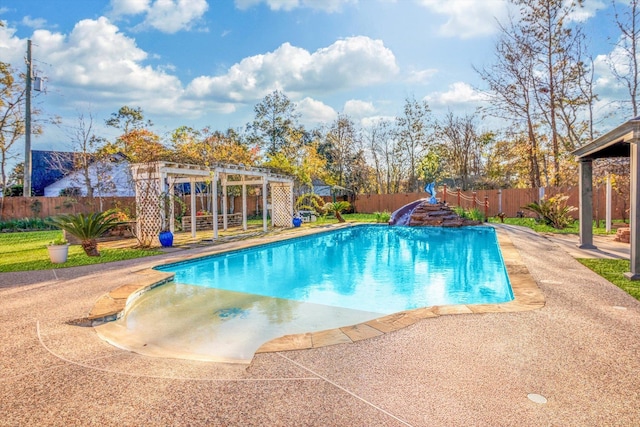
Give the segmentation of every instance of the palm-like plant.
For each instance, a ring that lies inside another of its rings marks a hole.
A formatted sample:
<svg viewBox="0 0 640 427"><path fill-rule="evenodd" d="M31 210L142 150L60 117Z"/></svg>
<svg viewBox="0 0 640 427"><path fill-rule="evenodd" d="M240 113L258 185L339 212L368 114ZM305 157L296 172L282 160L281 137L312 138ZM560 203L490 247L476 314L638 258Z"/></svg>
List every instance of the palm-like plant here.
<svg viewBox="0 0 640 427"><path fill-rule="evenodd" d="M547 199L545 198L539 202L530 203L522 208L538 214L538 220L557 229L562 229L571 224L574 220L570 213L578 209L574 207L565 205L569 197L563 194L559 194Z"/></svg>
<svg viewBox="0 0 640 427"><path fill-rule="evenodd" d="M96 239L117 225L121 224L116 215L114 210L110 210L104 212L88 214L89 215L79 214L67 214L49 218L46 222L80 239L82 248L88 256L100 256Z"/></svg>
<svg viewBox="0 0 640 427"><path fill-rule="evenodd" d="M335 202L329 202L324 205L324 210L328 213L333 214L342 224L346 220L341 216L341 212L345 211L351 207L350 203L345 201L337 201Z"/></svg>

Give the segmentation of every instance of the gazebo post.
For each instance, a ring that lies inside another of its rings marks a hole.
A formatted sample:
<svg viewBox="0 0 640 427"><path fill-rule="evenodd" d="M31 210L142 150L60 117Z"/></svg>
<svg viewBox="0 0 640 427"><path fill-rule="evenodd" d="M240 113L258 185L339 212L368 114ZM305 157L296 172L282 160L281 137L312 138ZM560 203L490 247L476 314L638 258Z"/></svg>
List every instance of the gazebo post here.
<svg viewBox="0 0 640 427"><path fill-rule="evenodd" d="M174 204L175 196L175 177L166 178L170 181L169 188L168 203L170 203L169 208L169 231L175 235L175 208Z"/></svg>
<svg viewBox="0 0 640 427"><path fill-rule="evenodd" d="M195 181L192 176L190 179L190 195L191 193L190 201L190 205L191 227L191 234L192 238L196 238L196 192Z"/></svg>
<svg viewBox="0 0 640 427"><path fill-rule="evenodd" d="M262 186L263 208L263 231L267 233L267 212L268 214L267 203L268 202L267 193L268 189L267 184L267 179L265 174L262 178L263 179Z"/></svg>
<svg viewBox="0 0 640 427"><path fill-rule="evenodd" d="M246 231L247 229L247 191L245 182L245 175L241 175L242 185L242 222L243 230Z"/></svg>
<svg viewBox="0 0 640 427"><path fill-rule="evenodd" d="M578 247L582 249L594 249L597 247L593 245L593 193L592 170L593 170L592 159L588 158L582 158L579 163L579 186L580 190L579 201L579 210L580 242Z"/></svg>
<svg viewBox="0 0 640 427"><path fill-rule="evenodd" d="M638 131L634 131L634 138L629 142L630 148L630 221L630 271L623 275L630 280L640 280L640 242L638 238L638 224L640 220L640 209L637 208L640 201L640 179L639 160L640 150L639 146L640 142L640 135Z"/></svg>
<svg viewBox="0 0 640 427"><path fill-rule="evenodd" d="M222 197L222 207L223 213L222 211L223 219L223 230L227 230L228 226L227 219L228 206L227 205L228 203L227 198L228 200L227 193L227 175L223 173L222 178L222 188L223 192Z"/></svg>
<svg viewBox="0 0 640 427"><path fill-rule="evenodd" d="M212 217L213 229L213 236L214 240L218 238L218 212L217 193L217 189L218 173L219 172L215 171L213 176L212 187L213 198L212 209L212 213L213 219Z"/></svg>

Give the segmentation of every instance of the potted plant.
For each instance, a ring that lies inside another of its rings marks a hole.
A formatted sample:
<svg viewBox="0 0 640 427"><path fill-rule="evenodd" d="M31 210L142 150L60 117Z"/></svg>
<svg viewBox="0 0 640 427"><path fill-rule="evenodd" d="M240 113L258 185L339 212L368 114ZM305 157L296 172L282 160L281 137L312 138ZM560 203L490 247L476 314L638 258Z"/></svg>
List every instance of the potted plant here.
<svg viewBox="0 0 640 427"><path fill-rule="evenodd" d="M67 240L63 236L50 242L47 247L49 254L50 259L52 263L57 264L65 263L67 261L69 244Z"/></svg>
<svg viewBox="0 0 640 427"><path fill-rule="evenodd" d="M82 214L70 214L51 217L45 222L59 228L81 240L81 244L83 249L88 256L100 256L98 249L97 238L100 237L107 231L121 223L113 214L113 210L109 210L101 213L94 213L86 215Z"/></svg>
<svg viewBox="0 0 640 427"><path fill-rule="evenodd" d="M302 223L302 219L299 213L296 213L293 218L292 221L293 226L296 227L300 227Z"/></svg>
<svg viewBox="0 0 640 427"><path fill-rule="evenodd" d="M162 230L159 234L158 238L162 247L171 247L173 243L173 233L169 230Z"/></svg>

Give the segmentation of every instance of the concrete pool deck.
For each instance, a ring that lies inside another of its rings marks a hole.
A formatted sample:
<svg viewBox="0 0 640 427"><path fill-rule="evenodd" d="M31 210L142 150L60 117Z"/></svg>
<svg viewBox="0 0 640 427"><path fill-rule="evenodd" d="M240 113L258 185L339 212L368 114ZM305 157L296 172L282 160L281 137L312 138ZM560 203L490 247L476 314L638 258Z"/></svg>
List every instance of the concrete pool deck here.
<svg viewBox="0 0 640 427"><path fill-rule="evenodd" d="M351 343L294 351L257 354L249 367L143 356L117 349L99 339L92 328L74 326L68 323L86 316L101 296L121 286L144 282L146 269L177 254L97 266L41 272L0 274L1 330L0 425L310 425L335 426L412 425L640 425L640 357L640 303L574 260L561 244L523 228L500 225L546 300L542 308L527 311L439 316L420 320L400 330ZM529 393L546 397L543 405L528 398ZM206 250L200 248L182 252L194 256Z"/></svg>

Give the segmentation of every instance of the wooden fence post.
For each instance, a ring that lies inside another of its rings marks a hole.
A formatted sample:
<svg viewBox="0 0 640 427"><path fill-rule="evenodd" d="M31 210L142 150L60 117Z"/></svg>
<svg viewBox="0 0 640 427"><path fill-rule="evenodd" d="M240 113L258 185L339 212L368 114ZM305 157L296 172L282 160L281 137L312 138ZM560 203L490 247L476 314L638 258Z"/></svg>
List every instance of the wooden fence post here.
<svg viewBox="0 0 640 427"><path fill-rule="evenodd" d="M447 190L447 185L445 184L443 184L443 203L446 204Z"/></svg>
<svg viewBox="0 0 640 427"><path fill-rule="evenodd" d="M457 190L457 206L460 207L461 207L461 190L459 187Z"/></svg>
<svg viewBox="0 0 640 427"><path fill-rule="evenodd" d="M489 206L488 195L485 195L484 198L484 210L485 222L488 222L488 212Z"/></svg>
<svg viewBox="0 0 640 427"><path fill-rule="evenodd" d="M472 191L472 208L477 208L477 201L476 194L478 194L474 191L473 193Z"/></svg>

